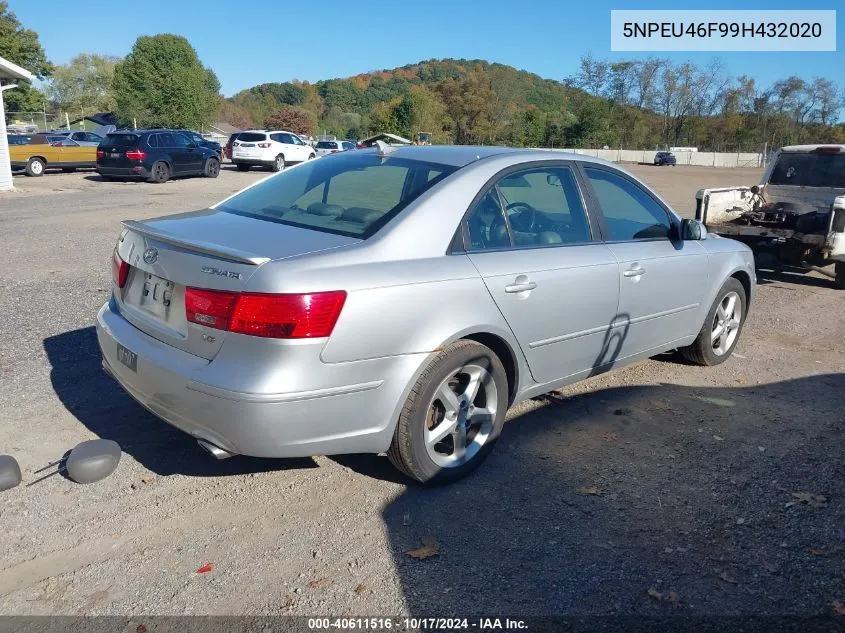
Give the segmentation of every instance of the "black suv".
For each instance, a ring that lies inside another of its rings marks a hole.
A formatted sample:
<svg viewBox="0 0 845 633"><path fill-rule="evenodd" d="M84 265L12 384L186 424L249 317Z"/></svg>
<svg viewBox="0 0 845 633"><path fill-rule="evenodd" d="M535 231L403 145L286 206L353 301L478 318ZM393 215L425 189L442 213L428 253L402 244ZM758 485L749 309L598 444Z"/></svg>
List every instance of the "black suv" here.
<svg viewBox="0 0 845 633"><path fill-rule="evenodd" d="M199 146L205 147L213 150L218 154L218 158L222 163L223 157L223 150L220 143L206 139L196 132L191 130L176 129L175 131L186 135L195 143Z"/></svg>
<svg viewBox="0 0 845 633"><path fill-rule="evenodd" d="M215 149L198 145L188 135L177 131L161 129L152 130L138 130L118 131L108 134L105 139L97 148L97 171L105 179L141 178L156 183L163 183L175 176L200 175L216 179L220 170L220 159Z"/></svg>

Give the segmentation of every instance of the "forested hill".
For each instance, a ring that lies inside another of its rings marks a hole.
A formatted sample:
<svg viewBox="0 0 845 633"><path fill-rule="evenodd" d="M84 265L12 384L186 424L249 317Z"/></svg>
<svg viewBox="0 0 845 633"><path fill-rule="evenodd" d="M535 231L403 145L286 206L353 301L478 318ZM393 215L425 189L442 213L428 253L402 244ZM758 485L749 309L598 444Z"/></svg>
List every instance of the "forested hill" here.
<svg viewBox="0 0 845 633"><path fill-rule="evenodd" d="M306 82L265 83L243 91L224 101L218 115L237 127L264 126L272 115L274 123L299 127L300 132L332 133L340 137L360 137L370 132L389 131L409 137L419 130L433 133L436 142L489 143L536 146L657 147L667 145L690 145L725 151L761 149L764 143L781 144L809 139L827 142L845 140L845 129L837 123L842 94L832 82L822 79L807 81L791 76L766 89L749 77L727 78L718 60L701 67L689 63L677 64L657 58L609 63L584 56L578 75L557 81L506 65L479 60L446 59L425 61L389 70L370 72L346 78Z"/></svg>

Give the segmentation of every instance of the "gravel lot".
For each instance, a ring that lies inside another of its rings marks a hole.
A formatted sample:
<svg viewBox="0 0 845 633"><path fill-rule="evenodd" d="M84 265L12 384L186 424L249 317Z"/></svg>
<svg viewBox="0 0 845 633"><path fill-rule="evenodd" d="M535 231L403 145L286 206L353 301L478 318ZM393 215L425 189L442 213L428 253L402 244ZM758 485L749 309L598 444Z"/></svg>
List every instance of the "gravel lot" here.
<svg viewBox="0 0 845 633"><path fill-rule="evenodd" d="M822 276L761 269L758 295L734 358L713 370L690 366L669 354L513 408L501 441L481 470L454 486L432 490L406 485L382 457L358 456L281 461L235 458L218 463L186 437L143 411L102 373L92 322L110 287L109 258L122 221L201 208L267 174L235 172L227 167L217 180L187 179L162 185L105 183L87 172L14 179L19 191L0 196L0 318L4 324L0 347L0 453L15 454L29 483L37 471L84 439L115 438L126 452L115 474L87 487L56 476L0 494L0 614L408 614L438 616L468 614L820 614L845 601L845 471L842 448L845 417L845 295ZM757 182L760 171L630 166L684 215L692 216L696 188ZM440 542L440 556L419 562L406 554L431 536ZM214 566L210 573L194 573L207 562Z"/></svg>

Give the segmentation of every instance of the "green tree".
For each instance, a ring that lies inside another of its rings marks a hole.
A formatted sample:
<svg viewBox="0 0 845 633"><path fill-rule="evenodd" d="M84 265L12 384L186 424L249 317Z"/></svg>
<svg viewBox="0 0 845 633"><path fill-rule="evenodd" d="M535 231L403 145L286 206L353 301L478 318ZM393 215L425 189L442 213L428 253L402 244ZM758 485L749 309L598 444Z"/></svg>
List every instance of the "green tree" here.
<svg viewBox="0 0 845 633"><path fill-rule="evenodd" d="M50 76L54 67L48 60L35 31L23 27L14 13L10 11L6 0L0 0L0 56L33 73L40 81ZM18 88L4 93L4 99L7 112L42 110L45 104L44 94L30 85L28 81L18 81Z"/></svg>
<svg viewBox="0 0 845 633"><path fill-rule="evenodd" d="M251 128L255 125L248 110L229 100L222 100L218 107L216 116L216 120L224 122L236 128L243 130Z"/></svg>
<svg viewBox="0 0 845 633"><path fill-rule="evenodd" d="M265 123L266 128L285 130L300 134L313 135L316 125L316 117L310 112L302 108L295 106L283 106L267 119Z"/></svg>
<svg viewBox="0 0 845 633"><path fill-rule="evenodd" d="M49 89L50 98L63 110L70 110L76 113L84 109L88 113L96 111L112 112L116 106L112 86L115 68L120 58L96 54L79 54L67 64L55 67Z"/></svg>
<svg viewBox="0 0 845 633"><path fill-rule="evenodd" d="M183 36L163 34L152 36L142 36L137 39L130 53L116 68L113 83L116 105L116 112L119 117L126 120L136 119L139 126L160 126L198 128L212 122L220 100L220 84L212 70L203 66L195 50Z"/></svg>

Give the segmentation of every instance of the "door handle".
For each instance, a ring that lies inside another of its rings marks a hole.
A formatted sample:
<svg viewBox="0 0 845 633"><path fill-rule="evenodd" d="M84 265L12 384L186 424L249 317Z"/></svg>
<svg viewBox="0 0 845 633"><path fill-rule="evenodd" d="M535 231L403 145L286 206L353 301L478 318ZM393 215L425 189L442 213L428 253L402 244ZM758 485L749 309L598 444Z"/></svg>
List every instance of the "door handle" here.
<svg viewBox="0 0 845 633"><path fill-rule="evenodd" d="M628 277L638 277L645 274L646 270L641 267L632 268L627 270L623 272L623 276Z"/></svg>
<svg viewBox="0 0 845 633"><path fill-rule="evenodd" d="M524 281L526 282L515 283L505 286L505 293L518 293L535 289L537 286L536 282L530 281Z"/></svg>

